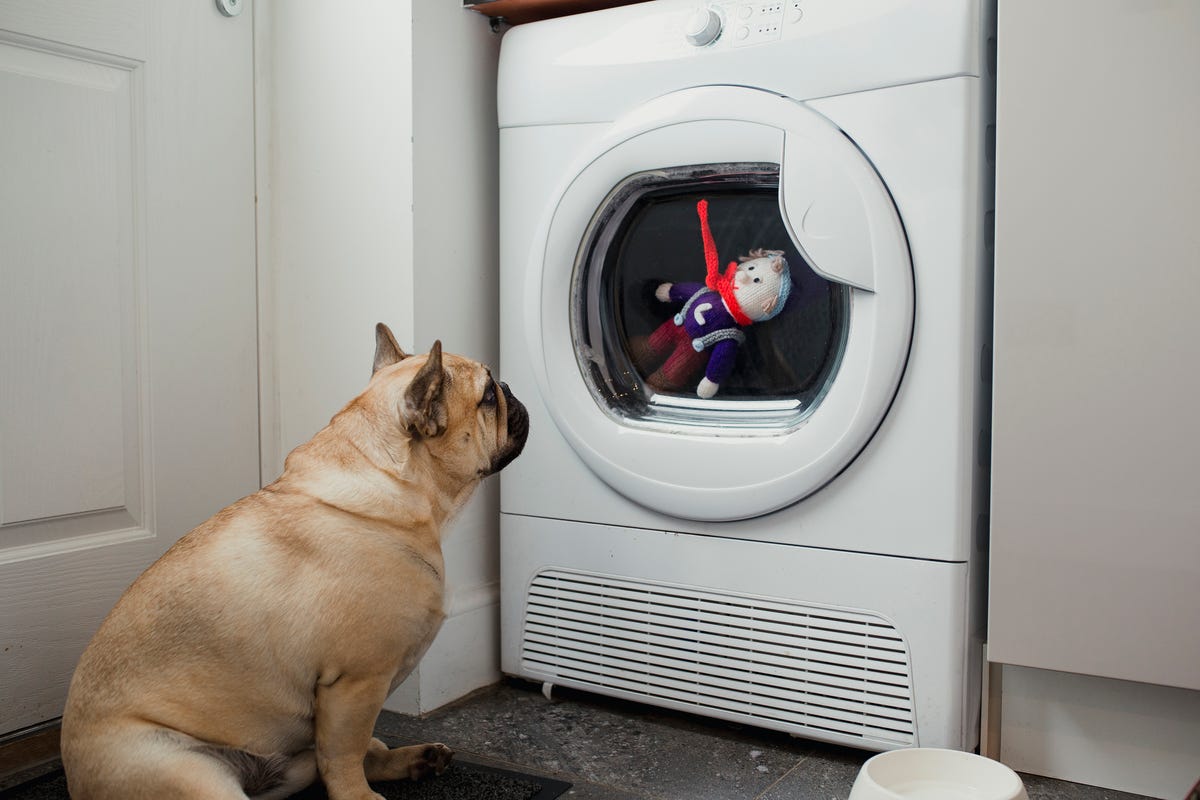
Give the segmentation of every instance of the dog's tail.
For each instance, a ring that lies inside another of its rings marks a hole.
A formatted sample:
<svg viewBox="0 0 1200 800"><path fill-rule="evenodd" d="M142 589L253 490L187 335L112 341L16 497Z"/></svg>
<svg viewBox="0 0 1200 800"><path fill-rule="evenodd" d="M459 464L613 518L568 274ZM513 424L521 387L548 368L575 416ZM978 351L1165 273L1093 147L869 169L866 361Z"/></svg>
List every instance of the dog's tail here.
<svg viewBox="0 0 1200 800"><path fill-rule="evenodd" d="M234 773L248 796L253 797L269 793L288 782L293 758L284 754L260 755L236 748L213 745L203 745L196 750L226 764Z"/></svg>

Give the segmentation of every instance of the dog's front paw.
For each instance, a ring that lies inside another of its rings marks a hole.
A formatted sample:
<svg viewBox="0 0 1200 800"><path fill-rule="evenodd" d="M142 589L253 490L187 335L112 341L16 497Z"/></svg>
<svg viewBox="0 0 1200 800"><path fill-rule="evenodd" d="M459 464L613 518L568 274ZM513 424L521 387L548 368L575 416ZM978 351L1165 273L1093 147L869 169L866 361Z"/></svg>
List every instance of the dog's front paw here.
<svg viewBox="0 0 1200 800"><path fill-rule="evenodd" d="M409 767L409 777L413 780L420 780L431 775L441 775L446 769L454 755L453 750L441 743L432 743L423 746L417 757Z"/></svg>

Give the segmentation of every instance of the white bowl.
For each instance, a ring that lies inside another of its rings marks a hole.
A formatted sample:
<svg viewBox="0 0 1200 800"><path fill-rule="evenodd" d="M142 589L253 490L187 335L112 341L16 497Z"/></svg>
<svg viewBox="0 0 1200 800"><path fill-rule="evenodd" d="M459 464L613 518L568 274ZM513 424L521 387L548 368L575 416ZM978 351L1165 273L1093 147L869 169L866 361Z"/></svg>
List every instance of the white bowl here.
<svg viewBox="0 0 1200 800"><path fill-rule="evenodd" d="M974 754L951 750L927 748L913 748L880 753L864 763L850 793L851 800L1028 800L1023 783L1014 771L1000 763Z"/></svg>

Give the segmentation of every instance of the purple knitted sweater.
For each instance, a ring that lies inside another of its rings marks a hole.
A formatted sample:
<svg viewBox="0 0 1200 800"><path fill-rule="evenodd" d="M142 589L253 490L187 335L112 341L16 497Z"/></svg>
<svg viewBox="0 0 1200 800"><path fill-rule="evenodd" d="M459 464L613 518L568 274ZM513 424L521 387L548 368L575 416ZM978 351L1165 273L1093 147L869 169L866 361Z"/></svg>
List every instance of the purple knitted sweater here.
<svg viewBox="0 0 1200 800"><path fill-rule="evenodd" d="M739 330L739 327L724 304L718 292L708 289L702 283L674 283L669 291L671 301L682 305L699 292L703 292L691 305L683 319L683 326L689 337L694 340L727 330ZM704 376L716 384L723 384L733 370L738 344L738 339L726 338L707 346L710 353Z"/></svg>

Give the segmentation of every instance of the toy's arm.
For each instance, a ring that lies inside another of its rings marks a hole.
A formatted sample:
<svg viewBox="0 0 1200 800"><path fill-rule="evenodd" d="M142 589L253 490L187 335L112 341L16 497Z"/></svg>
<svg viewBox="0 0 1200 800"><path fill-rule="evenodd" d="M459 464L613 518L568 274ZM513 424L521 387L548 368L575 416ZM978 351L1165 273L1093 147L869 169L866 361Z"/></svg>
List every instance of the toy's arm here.
<svg viewBox="0 0 1200 800"><path fill-rule="evenodd" d="M706 377L703 377L697 387L697 396L703 399L711 399L717 392L719 388L719 384L713 382Z"/></svg>
<svg viewBox="0 0 1200 800"><path fill-rule="evenodd" d="M726 339L717 342L712 346L704 377L697 388L697 395L705 400L714 396L722 383L728 378L733 369L738 345L735 339Z"/></svg>
<svg viewBox="0 0 1200 800"><path fill-rule="evenodd" d="M658 286L655 293L656 298L662 302L684 303L703 288L699 283L683 282L681 283L663 283Z"/></svg>

